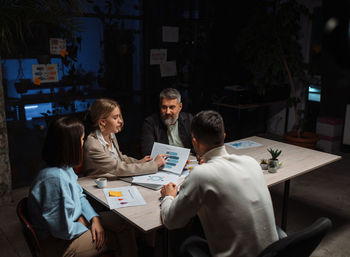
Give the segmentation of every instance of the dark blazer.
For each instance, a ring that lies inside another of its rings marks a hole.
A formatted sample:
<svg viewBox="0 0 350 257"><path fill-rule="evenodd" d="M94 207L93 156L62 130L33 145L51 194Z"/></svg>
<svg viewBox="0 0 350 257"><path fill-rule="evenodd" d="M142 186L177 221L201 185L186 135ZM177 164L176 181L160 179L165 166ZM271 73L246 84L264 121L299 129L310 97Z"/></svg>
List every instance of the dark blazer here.
<svg viewBox="0 0 350 257"><path fill-rule="evenodd" d="M167 133L167 128L161 119L160 114L154 114L145 118L142 129L141 134L141 141L140 139L141 147L141 152L142 156L150 155L152 150L153 144L155 142L169 144ZM184 112L179 112L178 124L179 136L185 148L192 149L191 128L191 123L193 118L192 114Z"/></svg>

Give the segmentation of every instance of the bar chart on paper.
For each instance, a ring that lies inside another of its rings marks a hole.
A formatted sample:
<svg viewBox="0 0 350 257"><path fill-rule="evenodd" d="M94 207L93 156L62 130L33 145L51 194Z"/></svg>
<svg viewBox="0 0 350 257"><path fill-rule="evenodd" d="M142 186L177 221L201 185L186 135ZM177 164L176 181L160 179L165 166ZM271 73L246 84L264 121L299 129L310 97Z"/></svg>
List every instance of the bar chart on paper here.
<svg viewBox="0 0 350 257"><path fill-rule="evenodd" d="M153 158L160 154L165 154L167 155L166 159L166 163L162 169L164 171L172 172L173 173L180 175L182 172L188 158L189 157L190 149L186 148L185 148L163 144L155 142L152 149L151 156Z"/></svg>

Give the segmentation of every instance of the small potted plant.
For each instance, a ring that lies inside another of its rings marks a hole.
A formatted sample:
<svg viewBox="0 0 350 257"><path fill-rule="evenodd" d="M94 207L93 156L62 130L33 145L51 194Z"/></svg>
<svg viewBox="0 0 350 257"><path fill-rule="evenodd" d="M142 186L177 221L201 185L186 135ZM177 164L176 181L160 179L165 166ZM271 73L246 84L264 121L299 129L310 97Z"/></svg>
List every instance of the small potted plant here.
<svg viewBox="0 0 350 257"><path fill-rule="evenodd" d="M269 161L268 166L268 172L272 173L276 173L278 168L278 162L276 165L276 162L270 161Z"/></svg>
<svg viewBox="0 0 350 257"><path fill-rule="evenodd" d="M263 170L267 170L268 168L268 161L265 159L261 159L260 161L260 165L262 169Z"/></svg>
<svg viewBox="0 0 350 257"><path fill-rule="evenodd" d="M274 162L276 167L278 168L279 164L279 162L278 158L282 151L278 149L274 149L270 148L271 149L267 149L268 151L271 155L271 159L269 159L269 163L272 162Z"/></svg>

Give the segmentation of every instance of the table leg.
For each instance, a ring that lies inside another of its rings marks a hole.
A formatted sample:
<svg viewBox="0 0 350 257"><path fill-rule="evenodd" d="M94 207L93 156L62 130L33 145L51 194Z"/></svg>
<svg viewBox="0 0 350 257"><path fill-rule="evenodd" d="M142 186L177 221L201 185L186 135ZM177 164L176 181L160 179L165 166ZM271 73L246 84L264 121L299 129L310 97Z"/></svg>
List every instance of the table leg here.
<svg viewBox="0 0 350 257"><path fill-rule="evenodd" d="M168 254L169 248L169 236L168 232L169 233L167 228L164 228L164 232L163 241L164 239L163 246L163 256L169 256L169 252Z"/></svg>
<svg viewBox="0 0 350 257"><path fill-rule="evenodd" d="M290 180L286 180L288 181L285 181L284 190L283 202L282 209L282 215L281 228L285 231L286 231L287 223L287 219L288 205L290 189Z"/></svg>

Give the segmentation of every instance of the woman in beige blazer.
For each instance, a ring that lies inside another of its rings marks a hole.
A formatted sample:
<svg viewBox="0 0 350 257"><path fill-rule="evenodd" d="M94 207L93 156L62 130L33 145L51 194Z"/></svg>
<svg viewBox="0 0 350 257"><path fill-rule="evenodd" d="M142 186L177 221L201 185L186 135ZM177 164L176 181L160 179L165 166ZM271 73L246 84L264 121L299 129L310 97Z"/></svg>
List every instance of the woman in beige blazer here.
<svg viewBox="0 0 350 257"><path fill-rule="evenodd" d="M165 163L164 155L159 155L153 160L149 155L140 160L124 155L120 152L118 143L115 134L121 131L123 124L123 118L119 104L115 101L110 99L102 98L96 100L90 108L90 121L94 130L93 132L89 134L84 144L83 165L83 171L85 175L95 177L103 175L126 176L130 176L156 173L159 167L163 166Z"/></svg>

